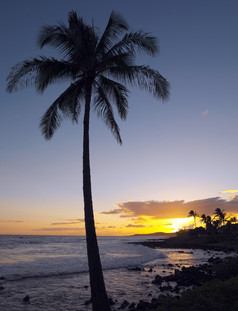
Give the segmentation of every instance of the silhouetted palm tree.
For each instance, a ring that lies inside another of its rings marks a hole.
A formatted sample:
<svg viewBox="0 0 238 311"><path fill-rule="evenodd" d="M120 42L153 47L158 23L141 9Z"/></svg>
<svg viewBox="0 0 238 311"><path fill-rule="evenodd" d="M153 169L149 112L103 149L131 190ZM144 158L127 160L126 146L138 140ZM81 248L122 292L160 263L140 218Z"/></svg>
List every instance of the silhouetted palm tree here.
<svg viewBox="0 0 238 311"><path fill-rule="evenodd" d="M209 231L211 230L212 226L212 220L211 216L207 215L209 216L207 216L204 214L201 215L202 222L204 222L206 226L206 230Z"/></svg>
<svg viewBox="0 0 238 311"><path fill-rule="evenodd" d="M188 217L193 217L194 219L194 228L196 228L196 217L200 216L196 213L196 211L191 210L188 215Z"/></svg>
<svg viewBox="0 0 238 311"><path fill-rule="evenodd" d="M236 223L237 222L237 218L234 216L235 217L231 217L230 220L231 223Z"/></svg>
<svg viewBox="0 0 238 311"><path fill-rule="evenodd" d="M125 20L119 15L112 12L105 30L101 36L98 29L85 23L82 18L78 16L76 12L71 11L68 16L68 27L63 23L53 26L44 26L41 30L38 41L41 48L48 44L56 49L62 56L60 60L53 58L41 56L21 62L13 67L7 79L8 83L7 90L10 92L29 85L35 85L37 90L42 92L51 84L60 80L69 81L70 85L53 103L42 117L40 125L43 134L46 139L50 139L65 117L70 118L73 122L77 122L80 112L84 108L83 133L83 185L85 220L88 259L93 310L98 311L105 311L110 310L104 283L95 229L91 188L89 145L89 125L90 111L92 107L105 122L119 143L122 143L118 125L114 119L113 103L121 119L125 119L127 115L128 104L127 100L128 91L124 84L134 85L151 93L157 98L164 99L168 98L168 82L159 72L147 66L141 65L135 65L134 61L137 53L144 52L152 56L156 55L158 51L157 38L141 31L134 31L128 32L128 26Z"/></svg>
<svg viewBox="0 0 238 311"><path fill-rule="evenodd" d="M220 223L220 227L221 225L225 225L225 221L227 220L226 215L226 213L224 213L224 208L222 211L220 208L216 208L215 211L215 218L219 218L218 219Z"/></svg>

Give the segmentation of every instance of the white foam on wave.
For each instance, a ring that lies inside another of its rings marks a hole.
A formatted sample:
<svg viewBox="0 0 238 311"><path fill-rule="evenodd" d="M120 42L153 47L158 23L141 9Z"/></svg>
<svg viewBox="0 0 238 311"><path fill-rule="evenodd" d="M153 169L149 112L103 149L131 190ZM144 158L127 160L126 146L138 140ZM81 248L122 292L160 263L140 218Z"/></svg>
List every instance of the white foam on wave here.
<svg viewBox="0 0 238 311"><path fill-rule="evenodd" d="M0 245L0 251L1 255L0 264L0 276L10 279L19 279L27 277L33 277L80 273L88 271L85 237L43 237L30 236L19 238L20 237L1 238ZM114 269L141 264L150 261L154 259L163 257L163 253L157 251L140 245L127 244L137 240L132 237L98 237L101 258L103 269Z"/></svg>

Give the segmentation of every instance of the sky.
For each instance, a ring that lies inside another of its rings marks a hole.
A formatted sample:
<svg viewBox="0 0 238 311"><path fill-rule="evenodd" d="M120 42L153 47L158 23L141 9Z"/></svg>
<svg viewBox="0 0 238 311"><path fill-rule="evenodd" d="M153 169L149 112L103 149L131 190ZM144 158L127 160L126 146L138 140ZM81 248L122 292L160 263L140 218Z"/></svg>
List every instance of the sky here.
<svg viewBox="0 0 238 311"><path fill-rule="evenodd" d="M138 56L138 64L149 65L160 72L170 83L170 95L167 101L157 101L149 93L130 87L128 116L126 121L118 121L123 142L122 147L118 144L103 122L94 115L91 116L90 140L92 185L95 217L98 235L125 235L163 231L169 232L193 226L193 219L187 217L190 210L196 210L199 215L204 214L211 215L217 206L231 215L238 215L238 121L238 63L237 59L238 43L238 2L234 0L152 0L148 1L80 0L1 0L0 7L1 47L0 52L1 65L0 86L0 234L53 234L84 235L84 222L82 188L82 115L77 126L66 119L50 141L46 141L41 134L39 127L40 118L49 106L68 86L63 83L51 86L41 95L32 87L10 94L6 92L6 79L12 66L23 60L42 55L57 56L51 48L38 49L37 36L42 25L55 25L59 21L67 22L68 13L74 9L89 24L93 23L103 31L113 10L121 14L128 22L131 29L147 31L158 38L161 52L154 58L144 55Z"/></svg>

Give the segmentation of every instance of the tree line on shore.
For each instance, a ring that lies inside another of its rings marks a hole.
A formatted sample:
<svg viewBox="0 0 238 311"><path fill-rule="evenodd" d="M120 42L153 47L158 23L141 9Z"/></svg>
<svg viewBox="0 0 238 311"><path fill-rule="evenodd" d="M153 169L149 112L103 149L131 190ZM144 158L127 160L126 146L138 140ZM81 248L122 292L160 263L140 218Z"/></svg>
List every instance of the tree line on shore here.
<svg viewBox="0 0 238 311"><path fill-rule="evenodd" d="M201 221L205 226L205 228L201 227L198 228L202 228L208 233L213 233L211 232L219 233L230 232L236 229L237 225L236 226L238 219L234 216L228 215L223 208L223 210L219 209L221 208L216 208L213 216L202 214L200 217L196 211L192 210L188 213L188 217L193 217L194 219L194 228L198 229L196 221L198 217L202 220Z"/></svg>

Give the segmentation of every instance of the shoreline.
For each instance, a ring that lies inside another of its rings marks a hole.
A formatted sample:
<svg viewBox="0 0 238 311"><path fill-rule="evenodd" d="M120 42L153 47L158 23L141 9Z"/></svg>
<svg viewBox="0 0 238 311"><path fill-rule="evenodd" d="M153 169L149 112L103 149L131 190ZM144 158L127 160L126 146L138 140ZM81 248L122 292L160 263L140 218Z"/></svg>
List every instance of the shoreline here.
<svg viewBox="0 0 238 311"><path fill-rule="evenodd" d="M192 252L195 250L204 250L212 255L205 263L188 267L182 267L180 270L173 266L173 273L169 276L165 276L157 275L152 282L158 285L158 293L157 298L153 297L149 303L142 300L135 306L134 311L155 310L162 310L171 311L181 310L182 305L186 309L190 309L195 305L194 297L204 293L199 299L204 299L209 291L211 296L216 296L217 288L222 289L220 295L221 301L225 295L223 291L230 291L234 287L237 293L238 285L238 244L237 240L230 240L226 238L220 240L205 236L201 237L190 237L187 235L183 236L171 237L164 240L152 239L148 241L135 242L132 244L138 244L146 247L160 249L187 250ZM216 301L217 297L213 300L209 301L203 310L210 310ZM221 252L226 255L223 259L219 256L214 256L214 252ZM234 304L238 304L237 294L233 294L232 299L234 300ZM172 282L177 283L173 288L170 284ZM186 307L183 305L191 298ZM225 305L227 311L231 309ZM201 301L196 304L200 306ZM165 289L165 294L161 293Z"/></svg>
<svg viewBox="0 0 238 311"><path fill-rule="evenodd" d="M179 248L186 249L200 249L204 250L230 252L234 252L238 253L238 240L229 240L229 237L225 237L213 236L190 236L186 235L182 236L170 237L166 239L153 239L145 241L131 242L134 244L142 245L151 248L175 249Z"/></svg>

